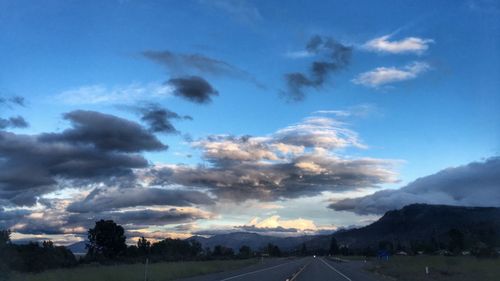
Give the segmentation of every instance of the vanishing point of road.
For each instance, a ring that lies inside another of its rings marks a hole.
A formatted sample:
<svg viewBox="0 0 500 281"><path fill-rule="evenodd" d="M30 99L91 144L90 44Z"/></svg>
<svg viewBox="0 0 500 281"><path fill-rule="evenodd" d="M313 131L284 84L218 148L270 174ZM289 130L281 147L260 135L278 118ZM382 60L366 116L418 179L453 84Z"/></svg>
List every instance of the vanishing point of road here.
<svg viewBox="0 0 500 281"><path fill-rule="evenodd" d="M183 281L248 281L252 280L263 281L324 281L328 280L335 281L382 281L385 279L364 270L364 261L356 261L338 262L322 257L307 257L298 259L280 259L268 261L264 264L258 264L234 271L205 275L181 280Z"/></svg>

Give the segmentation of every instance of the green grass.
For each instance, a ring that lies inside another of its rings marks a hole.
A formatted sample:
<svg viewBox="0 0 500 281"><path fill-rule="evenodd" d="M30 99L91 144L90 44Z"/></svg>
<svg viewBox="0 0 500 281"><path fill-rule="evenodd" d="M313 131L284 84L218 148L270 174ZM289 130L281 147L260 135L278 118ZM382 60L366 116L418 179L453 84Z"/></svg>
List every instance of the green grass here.
<svg viewBox="0 0 500 281"><path fill-rule="evenodd" d="M15 273L11 275L9 280L16 281L113 281L140 281L144 280L144 264L132 264L130 265L102 266L96 265L86 265L68 269L51 270L35 274L25 274ZM150 264L148 268L148 280L153 281L163 281L211 273L236 269L256 263L255 259L247 260L209 261L187 262L167 262Z"/></svg>
<svg viewBox="0 0 500 281"><path fill-rule="evenodd" d="M400 256L391 257L389 261L380 261L374 260L369 270L400 280L409 281L423 280L456 281L473 281L477 280L486 281L496 281L500 280L500 259L478 259L474 257L456 257L434 256L410 256L406 257ZM425 271L425 266L429 267L430 274L426 276Z"/></svg>

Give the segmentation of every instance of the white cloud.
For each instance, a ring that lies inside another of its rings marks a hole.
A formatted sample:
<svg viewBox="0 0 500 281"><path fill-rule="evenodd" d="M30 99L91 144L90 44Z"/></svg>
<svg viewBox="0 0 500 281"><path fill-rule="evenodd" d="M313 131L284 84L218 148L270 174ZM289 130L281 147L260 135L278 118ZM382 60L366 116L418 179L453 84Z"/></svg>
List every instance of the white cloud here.
<svg viewBox="0 0 500 281"><path fill-rule="evenodd" d="M391 67L378 67L370 71L359 74L356 78L352 80L353 83L363 85L368 87L377 88L383 85L398 82L414 79L418 77L418 75L422 74L430 69L430 65L425 62L413 62L401 68Z"/></svg>
<svg viewBox="0 0 500 281"><path fill-rule="evenodd" d="M366 43L361 47L369 51L385 53L399 54L408 53L413 53L420 54L424 52L429 48L429 44L435 41L431 39L426 39L415 37L409 37L402 39L398 41L389 41L391 35L386 35L371 40Z"/></svg>
<svg viewBox="0 0 500 281"><path fill-rule="evenodd" d="M284 56L290 58L294 59L305 58L312 57L314 54L306 50L302 50L298 51L290 51L285 53Z"/></svg>
<svg viewBox="0 0 500 281"><path fill-rule="evenodd" d="M151 83L145 84L137 83L133 83L128 85L109 87L102 85L92 85L82 86L77 88L66 90L56 96L56 99L65 103L74 105L87 104L120 103L131 103L139 100L150 99L160 99L171 95L172 91L171 86L158 83Z"/></svg>

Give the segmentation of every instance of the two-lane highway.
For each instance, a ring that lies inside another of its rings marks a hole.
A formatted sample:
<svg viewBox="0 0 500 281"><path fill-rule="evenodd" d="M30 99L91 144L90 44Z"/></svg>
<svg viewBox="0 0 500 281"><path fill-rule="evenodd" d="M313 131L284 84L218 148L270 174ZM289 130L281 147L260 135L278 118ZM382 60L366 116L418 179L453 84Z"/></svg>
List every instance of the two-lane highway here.
<svg viewBox="0 0 500 281"><path fill-rule="evenodd" d="M293 279L293 281L323 281L327 280L336 281L381 281L380 277L374 275L362 269L364 265L362 261L355 261L338 263L322 257L308 257L297 259L283 259L271 261L265 264L259 264L235 271L212 274L182 280L185 281L248 281L252 280L263 281L283 281Z"/></svg>

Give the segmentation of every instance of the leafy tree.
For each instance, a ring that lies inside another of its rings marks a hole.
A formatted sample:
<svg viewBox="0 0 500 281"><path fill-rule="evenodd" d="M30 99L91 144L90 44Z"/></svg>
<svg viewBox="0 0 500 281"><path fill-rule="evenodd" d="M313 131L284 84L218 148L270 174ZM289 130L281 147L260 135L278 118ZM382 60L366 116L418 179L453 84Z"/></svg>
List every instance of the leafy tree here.
<svg viewBox="0 0 500 281"><path fill-rule="evenodd" d="M307 248L305 243L302 243L301 249L300 251L300 255L302 256L306 256L308 252L307 253Z"/></svg>
<svg viewBox="0 0 500 281"><path fill-rule="evenodd" d="M87 255L92 258L102 257L112 259L125 252L127 248L126 243L125 245L126 238L124 234L124 230L122 226L118 225L112 220L101 220L96 222L95 227L88 230L88 241L90 242L85 245L88 250Z"/></svg>
<svg viewBox="0 0 500 281"><path fill-rule="evenodd" d="M248 258L250 257L252 253L251 252L251 248L249 246L245 245L244 245L240 247L239 252L239 256L242 258Z"/></svg>
<svg viewBox="0 0 500 281"><path fill-rule="evenodd" d="M146 238L142 237L138 240L137 245L137 246L139 253L139 254L144 255L148 255L150 251L151 244Z"/></svg>
<svg viewBox="0 0 500 281"><path fill-rule="evenodd" d="M459 230L454 228L449 230L448 234L449 238L449 247L448 247L450 251L456 254L460 253L465 247L464 236L464 234Z"/></svg>
<svg viewBox="0 0 500 281"><path fill-rule="evenodd" d="M333 255L337 255L339 252L339 248L336 238L332 236L330 244L329 253L329 254Z"/></svg>
<svg viewBox="0 0 500 281"><path fill-rule="evenodd" d="M10 243L10 239L11 231L9 230L0 230L0 247L6 245Z"/></svg>
<svg viewBox="0 0 500 281"><path fill-rule="evenodd" d="M270 242L267 246L267 251L270 256L279 257L282 255L281 251L278 246L274 245L271 243Z"/></svg>
<svg viewBox="0 0 500 281"><path fill-rule="evenodd" d="M215 257L230 257L234 256L234 252L232 248L230 248L220 245L216 245L214 248L212 255Z"/></svg>

